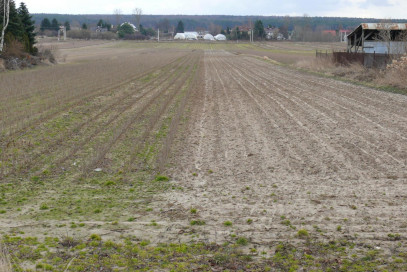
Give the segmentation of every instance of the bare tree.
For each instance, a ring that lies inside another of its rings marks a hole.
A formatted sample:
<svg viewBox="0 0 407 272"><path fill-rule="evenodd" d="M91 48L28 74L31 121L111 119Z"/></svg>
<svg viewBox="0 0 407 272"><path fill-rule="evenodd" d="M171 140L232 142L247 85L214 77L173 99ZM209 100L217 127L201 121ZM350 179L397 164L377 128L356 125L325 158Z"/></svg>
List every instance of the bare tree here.
<svg viewBox="0 0 407 272"><path fill-rule="evenodd" d="M122 10L120 9L116 9L115 8L114 13L116 24L116 29L120 24L122 16Z"/></svg>
<svg viewBox="0 0 407 272"><path fill-rule="evenodd" d="M142 13L142 9L140 8L134 8L133 11L132 15L137 25L136 25L138 29L140 26L141 19Z"/></svg>
<svg viewBox="0 0 407 272"><path fill-rule="evenodd" d="M373 39L384 43L387 49L387 53L390 54L391 52L392 31L392 24L390 21L384 20L376 25L379 30L375 37Z"/></svg>
<svg viewBox="0 0 407 272"><path fill-rule="evenodd" d="M3 50L4 44L4 40L5 32L9 22L10 1L11 0L1 0L0 4L1 2L0 8L2 11L3 19L1 32L0 41L0 54Z"/></svg>
<svg viewBox="0 0 407 272"><path fill-rule="evenodd" d="M214 24L215 23L210 23L209 28L209 32L213 35L215 36L216 35L220 33L222 29L222 26Z"/></svg>

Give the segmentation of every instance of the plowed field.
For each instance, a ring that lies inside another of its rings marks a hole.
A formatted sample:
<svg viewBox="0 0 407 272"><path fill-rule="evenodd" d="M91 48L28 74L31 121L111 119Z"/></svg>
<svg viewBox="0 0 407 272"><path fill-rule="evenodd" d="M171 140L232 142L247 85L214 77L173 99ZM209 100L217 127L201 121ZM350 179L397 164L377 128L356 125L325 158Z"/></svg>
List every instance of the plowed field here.
<svg viewBox="0 0 407 272"><path fill-rule="evenodd" d="M258 245L266 245L276 241L289 239L301 228L321 230L327 239L356 235L362 241L369 241L380 247L386 245L387 234L405 232L407 213L407 192L406 188L407 170L407 100L405 96L390 94L329 79L316 77L277 66L249 57L238 56L222 51L205 51L205 83L201 93L195 97L189 132L171 173L175 183L186 189L181 192L166 194L167 203L174 205L171 215L178 209L180 214L186 214L185 209L195 208L200 212L198 217L207 223L202 231L206 240L227 240L231 232L249 237ZM223 226L225 221L233 222L231 229Z"/></svg>
<svg viewBox="0 0 407 272"><path fill-rule="evenodd" d="M118 256L146 261L147 265L134 266L121 261L109 266L100 258L91 265L87 260L96 256L91 240L116 241L126 237L143 247L147 244L176 243L214 245L204 249L224 252L221 246L238 245L250 257L263 256L272 259L258 260L282 272L301 264L309 268L330 267L350 269L343 260L376 268L389 260L391 268L401 271L406 263L407 199L407 96L389 93L295 70L261 57L264 45L254 54L236 52L236 45L215 48L210 44L174 44L168 45L104 43L59 50L66 60L63 64L0 74L0 232L6 237L5 242L14 253L14 261L24 268L32 268L37 261L54 259L55 255L24 255L24 243L39 251L41 245L17 239L47 239L57 236L62 242L54 246L66 255L53 268L91 271L120 268L134 270L148 268L151 258L123 254L119 249ZM213 271L246 269L244 258L232 261L220 261L205 251L207 257L181 271L218 267ZM305 255L283 253L299 260L293 264L284 264L274 258L287 244L297 245ZM96 234L85 243L91 250L85 256L74 246ZM308 264L307 257L315 254L320 260ZM169 270L161 263L151 268ZM316 248L315 241L326 244ZM46 243L41 248L53 247Z"/></svg>

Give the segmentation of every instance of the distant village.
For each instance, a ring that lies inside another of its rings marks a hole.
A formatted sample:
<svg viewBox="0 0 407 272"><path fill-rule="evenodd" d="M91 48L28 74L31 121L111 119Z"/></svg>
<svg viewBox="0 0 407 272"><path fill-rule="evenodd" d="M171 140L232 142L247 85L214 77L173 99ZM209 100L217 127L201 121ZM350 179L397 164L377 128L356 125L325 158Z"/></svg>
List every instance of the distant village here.
<svg viewBox="0 0 407 272"><path fill-rule="evenodd" d="M294 29L290 30L286 27L269 26L264 26L261 20L258 20L253 23L249 22L249 24L223 28L219 26L213 25L206 29L200 27L195 30L187 30L189 26L184 26L184 24L180 19L177 26L171 26L168 21L154 27L144 28L142 25L135 22L123 22L116 25L111 24L101 19L96 25L88 25L84 23L80 25L71 26L69 22L62 23L53 18L52 23L48 18L44 18L37 32L46 36L56 36L60 33L65 33L68 37L82 39L98 39L113 39L117 38L131 40L191 40L219 41L234 40L247 40L302 41L306 42L310 41L331 42L347 42L347 35L353 31L349 29L328 30L320 29L313 30L309 27L296 26Z"/></svg>

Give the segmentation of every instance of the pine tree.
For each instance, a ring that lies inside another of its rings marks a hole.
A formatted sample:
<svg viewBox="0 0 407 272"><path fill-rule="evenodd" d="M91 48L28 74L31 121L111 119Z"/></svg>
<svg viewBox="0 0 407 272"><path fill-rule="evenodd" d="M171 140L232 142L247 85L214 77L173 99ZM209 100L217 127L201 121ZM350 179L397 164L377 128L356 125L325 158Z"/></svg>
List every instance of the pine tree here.
<svg viewBox="0 0 407 272"><path fill-rule="evenodd" d="M257 20L255 23L254 28L254 35L259 38L262 39L265 37L265 33L263 23L261 20Z"/></svg>
<svg viewBox="0 0 407 272"><path fill-rule="evenodd" d="M87 24L85 23L82 24L82 29L87 30L88 28Z"/></svg>
<svg viewBox="0 0 407 272"><path fill-rule="evenodd" d="M17 11L16 6L14 0L11 0L10 3L9 24L6 31L6 44L8 38L9 40L14 38L21 42L23 42L25 32L23 24Z"/></svg>
<svg viewBox="0 0 407 272"><path fill-rule="evenodd" d="M44 18L41 22L41 26L40 28L41 32L42 32L46 30L50 30L51 28L51 23L48 18Z"/></svg>
<svg viewBox="0 0 407 272"><path fill-rule="evenodd" d="M66 21L64 24L66 32L67 31L71 30L71 27L69 21Z"/></svg>
<svg viewBox="0 0 407 272"><path fill-rule="evenodd" d="M35 27L34 25L35 21L32 21L32 16L30 15L28 10L26 6L22 1L18 9L18 13L21 21L24 28L24 33L26 41L25 48L26 51L30 53L34 53L35 35L34 31Z"/></svg>
<svg viewBox="0 0 407 272"><path fill-rule="evenodd" d="M59 25L60 27L59 21L58 23L57 19L54 18L51 23L51 26L52 30L57 31L59 30Z"/></svg>
<svg viewBox="0 0 407 272"><path fill-rule="evenodd" d="M184 33L184 25L182 21L180 20L178 23L177 27L175 31L175 34L180 33Z"/></svg>

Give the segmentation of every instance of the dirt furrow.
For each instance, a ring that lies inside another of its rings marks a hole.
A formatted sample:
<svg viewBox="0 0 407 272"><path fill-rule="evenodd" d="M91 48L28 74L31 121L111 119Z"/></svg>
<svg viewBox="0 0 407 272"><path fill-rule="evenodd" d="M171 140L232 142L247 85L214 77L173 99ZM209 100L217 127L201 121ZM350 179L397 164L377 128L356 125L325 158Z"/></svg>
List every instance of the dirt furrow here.
<svg viewBox="0 0 407 272"><path fill-rule="evenodd" d="M156 86L153 85L152 88L148 87L146 91L141 94L141 96L137 96L135 100L132 100L133 102L129 104L129 107L125 107L125 111L114 113L103 125L97 126L95 130L89 135L85 138L81 137L83 139L78 143L77 143L71 148L67 154L56 161L54 165L63 165L67 161L73 158L76 153L84 151L86 145L93 144L92 140L100 134L107 132L108 128L116 123L118 118L127 118L123 115L127 112L131 112L134 115L133 111L136 110L136 115L141 115L148 107L159 94L169 86L175 79L171 73L172 81L158 81L160 84ZM117 126L122 126L122 128L118 127L117 129L114 129L115 133L112 138L117 140L122 133L124 133L123 128L128 127L134 123L133 121L134 117L132 119L128 119L124 124L120 124ZM100 152L98 156L105 151L109 150L108 146L97 150L97 152ZM84 169L88 169L88 167L84 165ZM76 157L81 157L81 155L77 155ZM137 109L141 108L141 110Z"/></svg>
<svg viewBox="0 0 407 272"><path fill-rule="evenodd" d="M199 59L196 55L188 61L189 65L185 67L186 71L182 70L180 77L177 73L173 81L168 89L168 93L163 97L164 103L159 104L159 109L147 120L149 120L143 133L138 137L134 140L132 145L129 149L131 153L130 158L125 164L126 171L134 171L137 165L136 158L143 147L148 141L151 136L152 132L156 129L159 122L172 104L176 96L181 92L187 81L191 76L194 76L194 65L198 63Z"/></svg>
<svg viewBox="0 0 407 272"><path fill-rule="evenodd" d="M168 134L163 142L163 147L158 158L157 163L159 172L165 172L166 163L168 162L173 145L175 139L178 133L178 129L180 126L181 119L184 115L186 110L187 103L192 95L197 92L201 91L202 82L203 59L203 55L200 55L195 68L196 70L191 81L187 83L186 90L180 103L175 114L170 123L169 128Z"/></svg>
<svg viewBox="0 0 407 272"><path fill-rule="evenodd" d="M313 91L314 95L333 101L336 106L340 107L347 112L355 114L354 118L358 117L373 124L385 132L390 132L406 139L403 133L399 133L400 128L400 124L405 124L407 120L404 116L407 113L404 105L407 103L404 95L394 95L385 100L382 98L377 97L376 103L363 102L359 101L372 97L376 98L376 92L384 96L389 96L390 94L370 89L370 93L366 93L366 89L363 88L364 96L360 97L358 93L352 85L336 81L331 84L321 83L325 81L314 79L308 80L309 76L296 73L292 73L291 77L287 78L283 68L277 67L273 67L273 73L269 72L269 76L278 76L288 84L304 87ZM385 106L378 107L377 103ZM387 107L391 102L392 108ZM337 93L338 88L342 91ZM257 67L255 63L252 67ZM343 95L344 93L349 95Z"/></svg>
<svg viewBox="0 0 407 272"><path fill-rule="evenodd" d="M169 63L164 65L152 68L147 71L137 75L129 77L125 80L119 83L114 83L107 86L102 87L98 86L95 88L86 91L85 95L73 97L72 101L65 102L64 106L60 107L54 107L46 111L40 113L38 117L36 117L38 114L34 116L30 117L30 121L20 128L7 134L7 139L0 139L1 145L3 147L9 144L11 140L9 139L14 139L17 137L21 137L27 133L29 127L34 127L39 125L47 120L49 120L66 111L71 108L77 107L95 98L96 97L112 91L112 89L118 89L132 82L140 79L151 73L157 69L170 65L179 60L179 57ZM56 103L56 105L60 105L60 103Z"/></svg>
<svg viewBox="0 0 407 272"><path fill-rule="evenodd" d="M120 93L112 98L112 102L107 104L107 106L98 111L89 107L86 110L96 114L87 118L84 122L82 122L70 129L66 132L59 135L51 142L43 146L46 149L31 151L26 149L26 154L33 152L33 156L29 156L20 161L18 169L15 169L19 175L29 171L36 165L43 163L39 157L48 156L52 153L63 153L61 149L74 146L68 154L68 156L57 161L57 164L61 164L80 149L85 144L108 127L112 123L116 120L125 112L132 108L144 98L151 90L167 81L172 74L169 70L176 69L183 64L186 60L180 62L164 67L161 73L165 76L160 77L152 83L150 82L143 83L139 86L128 86L129 90L123 91L125 89L123 86L118 90ZM77 138L83 138L86 131L94 127L96 127L95 131L81 142L74 140ZM93 124L98 123L99 119L103 119L111 115L110 119L104 121L102 125L96 126ZM47 132L42 129L42 133L45 139L41 140L43 142L47 142ZM76 142L73 146L65 139L70 139ZM98 107L98 103L95 103L94 107ZM75 111L75 109L71 109L71 111ZM14 173L8 173L9 175Z"/></svg>
<svg viewBox="0 0 407 272"><path fill-rule="evenodd" d="M385 236L390 232L400 232L407 209L395 199L403 195L403 184L405 180L405 148L400 145L405 141L399 134L390 134L406 117L402 112L394 117L396 121L387 120L390 113L385 110L397 96L388 93L390 100L380 105L384 118L380 120L374 119L372 109L360 110L359 106L370 101L360 95L347 98L341 95L347 84L337 83L337 90L331 89L326 94L320 85L312 86L311 81L324 80L306 76L301 83L302 74L291 70L277 68L270 64L260 64L256 67L257 61L250 60L221 51L205 52L205 92L195 98L200 105L194 113L184 149L176 156L177 165L171 171L175 183L185 188L183 192L171 192L163 196L165 202L171 203L172 211L179 211L178 217L170 217L172 230L188 228L188 217L180 215L190 208L197 208L198 213L195 217L206 222L206 227L191 227L204 236L200 239L213 241L228 240L230 234L248 236L254 244L262 245L294 238L288 234L296 228L321 229L326 237L357 236L359 241L368 240L386 247ZM381 95L372 90L374 100ZM390 139L394 141L395 148L391 149ZM225 221L230 221L231 227L225 227ZM342 231L338 232L337 225L342 225ZM288 80L293 72L294 80ZM191 175L191 171L197 171L197 175Z"/></svg>
<svg viewBox="0 0 407 272"><path fill-rule="evenodd" d="M298 99L300 102L296 101L289 89L285 94L281 92L283 90L274 86L279 85L278 82L267 81L267 78L256 78L256 75L260 74L260 71L254 71L251 73L246 70L241 70L242 73L250 74L253 79L252 83L253 85L257 84L257 88L265 88L267 92L277 95L284 98L281 102L289 103L295 105L292 108L298 112L297 119L302 119L300 124L307 124L310 120L311 115L305 111L303 105L299 105L298 103L304 104L302 100ZM307 131L317 138L320 137L325 138L323 145L325 146L327 142L333 142L325 136L328 135L333 131L339 129L335 120L331 119L329 123L322 122L318 120L312 125L306 125L305 127ZM360 141L352 144L352 149L347 155L347 157L351 156L354 151L354 147L360 149L364 155L367 155L374 159L378 156L367 151L373 147L378 148L380 147L369 142L362 138L362 143L369 143L369 147L360 147ZM398 164L404 165L404 163L390 154L385 149L380 152L389 157ZM356 138L360 138L359 136L345 128L346 132L351 134L349 139ZM343 136L343 132L339 132L335 134L340 136L339 142L346 142ZM331 122L331 126L328 131L321 131L321 126L326 126ZM379 164L369 170L374 170L383 171L383 167ZM333 154L337 153L340 154L344 146L340 146ZM361 159L358 157L353 161L353 165ZM317 127L319 128L312 133L310 129L316 128ZM348 164L348 169L353 169L352 165ZM265 94L273 99L275 99L267 93ZM317 119L320 119L321 115L317 115ZM392 165L389 161L388 166ZM259 82L263 82L263 84L259 84ZM289 92L289 98L287 95ZM384 155L380 155L381 158Z"/></svg>
<svg viewBox="0 0 407 272"><path fill-rule="evenodd" d="M350 126L349 121L353 119L351 114L348 110L340 109L334 111L329 99L325 98L323 103L314 97L309 95L313 93L308 88L298 87L300 85L295 85L285 81L285 83L280 83L282 80L276 81L269 80L268 86L276 86L279 91L284 90L285 95L294 99L292 102L296 99L302 103L306 103L314 108L318 104L318 109L322 115L322 116L330 118L332 122L334 122L336 126L331 129L336 129L338 125L347 133L352 134L353 138L359 138L363 143L369 145L363 150L368 150L372 148L380 149L381 147L383 154L399 164L405 164L406 153L402 146L395 146L393 141L399 138L395 135L376 130L376 127L371 125L366 125L364 129L360 131L360 122L355 121L355 124ZM262 77L262 80L268 80L267 74ZM298 90L298 92L291 92L292 88ZM259 70L257 74L263 74L263 71ZM337 133L338 137L343 134ZM346 124L346 126L342 126L342 124Z"/></svg>

